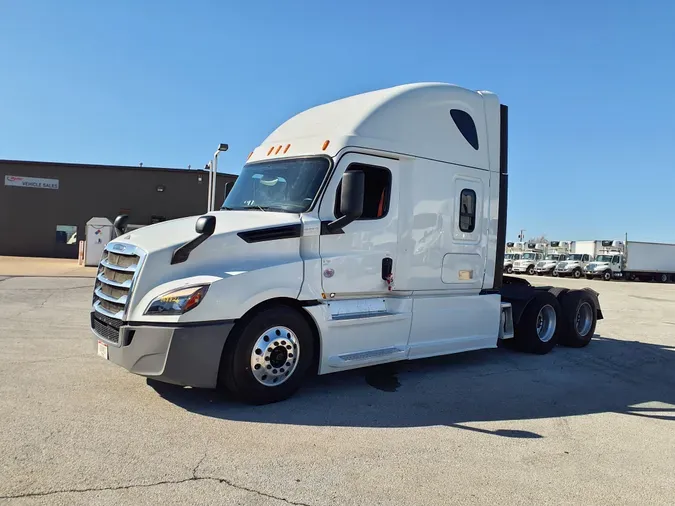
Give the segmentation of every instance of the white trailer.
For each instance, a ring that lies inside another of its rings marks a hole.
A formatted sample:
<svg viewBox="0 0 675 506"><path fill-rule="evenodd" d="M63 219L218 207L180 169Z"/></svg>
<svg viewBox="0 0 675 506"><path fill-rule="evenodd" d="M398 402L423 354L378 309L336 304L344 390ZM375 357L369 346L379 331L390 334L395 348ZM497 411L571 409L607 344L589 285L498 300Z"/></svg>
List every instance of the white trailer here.
<svg viewBox="0 0 675 506"><path fill-rule="evenodd" d="M280 126L252 153L221 209L204 215L164 222L122 234L107 245L97 275L91 314L94 345L100 356L137 374L180 385L221 387L242 400L254 403L275 402L291 395L311 371L323 374L377 364L496 347L502 339L525 352L547 354L559 343L575 347L587 346L602 315L595 291L532 287L527 281L502 275L506 231L508 109L490 92L475 92L448 84L424 83L401 86L350 97L304 111Z"/></svg>
<svg viewBox="0 0 675 506"><path fill-rule="evenodd" d="M655 243L631 241L626 241L624 248L624 256L623 275L625 279L632 280L655 280L663 282L675 281L675 244Z"/></svg>

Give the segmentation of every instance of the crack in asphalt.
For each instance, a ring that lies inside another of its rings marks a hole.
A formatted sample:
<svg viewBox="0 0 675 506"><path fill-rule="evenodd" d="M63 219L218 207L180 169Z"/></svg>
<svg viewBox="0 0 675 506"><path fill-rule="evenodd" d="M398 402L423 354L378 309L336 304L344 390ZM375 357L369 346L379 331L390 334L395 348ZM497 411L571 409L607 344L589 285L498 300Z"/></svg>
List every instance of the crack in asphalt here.
<svg viewBox="0 0 675 506"><path fill-rule="evenodd" d="M294 506L311 506L306 503L294 501L241 485L236 484L228 479L209 476L198 476L197 472L208 454L206 450L204 454L192 470L192 477L176 480L163 480L151 483L143 483L104 487L78 488L49 491L39 492L27 492L22 494L10 495L0 495L0 499L12 499L49 496L59 494L127 490L137 488L149 488L163 485L180 484L195 481L215 481L233 488L247 492L252 493L264 498L278 500Z"/></svg>
<svg viewBox="0 0 675 506"><path fill-rule="evenodd" d="M163 485L180 484L195 481L215 481L219 483L224 484L236 489L252 493L264 498L278 500L294 506L310 506L309 504L301 502L297 502L240 485L234 483L227 479L207 476L195 476L179 480L165 480L144 484L132 484L109 487L78 488L39 492L29 492L21 494L11 495L1 495L0 499L12 499L49 496L59 494L125 490L137 488L149 488Z"/></svg>

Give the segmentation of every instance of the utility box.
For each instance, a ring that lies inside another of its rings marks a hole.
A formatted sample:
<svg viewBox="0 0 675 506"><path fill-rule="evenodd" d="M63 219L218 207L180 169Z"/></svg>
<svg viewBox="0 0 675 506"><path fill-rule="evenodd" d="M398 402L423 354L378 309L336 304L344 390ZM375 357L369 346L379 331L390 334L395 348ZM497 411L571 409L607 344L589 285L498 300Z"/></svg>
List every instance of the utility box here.
<svg viewBox="0 0 675 506"><path fill-rule="evenodd" d="M97 266L100 261L106 245L111 241L113 234L113 224L109 219L102 217L93 217L86 224L85 262L85 266Z"/></svg>

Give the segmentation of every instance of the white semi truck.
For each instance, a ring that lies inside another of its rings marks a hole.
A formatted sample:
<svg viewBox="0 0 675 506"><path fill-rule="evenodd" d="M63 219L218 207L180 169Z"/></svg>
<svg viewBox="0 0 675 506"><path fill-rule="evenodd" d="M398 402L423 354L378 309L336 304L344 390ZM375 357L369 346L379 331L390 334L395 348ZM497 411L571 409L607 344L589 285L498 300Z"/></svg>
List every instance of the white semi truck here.
<svg viewBox="0 0 675 506"><path fill-rule="evenodd" d="M506 229L507 167L507 109L492 92L475 92L448 84L426 83L401 86L350 97L304 111L278 127L250 156L221 210L189 218L172 220L123 234L109 243L100 263L90 318L98 355L137 374L174 384L221 388L250 403L270 403L289 397L311 371L323 374L377 364L496 347L502 341L530 353L546 354L558 343L578 347L588 345L601 314L596 291L532 287L525 281L502 275Z"/></svg>

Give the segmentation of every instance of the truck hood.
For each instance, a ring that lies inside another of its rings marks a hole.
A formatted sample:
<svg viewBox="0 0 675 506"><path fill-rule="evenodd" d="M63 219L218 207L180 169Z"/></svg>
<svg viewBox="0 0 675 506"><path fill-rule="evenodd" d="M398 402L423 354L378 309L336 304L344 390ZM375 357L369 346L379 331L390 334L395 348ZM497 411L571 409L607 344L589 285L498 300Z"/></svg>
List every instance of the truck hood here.
<svg viewBox="0 0 675 506"><path fill-rule="evenodd" d="M148 254L168 248L175 248L199 236L195 231L195 224L199 217L207 215L212 215L216 217L216 226L214 234L207 241L218 242L218 238L238 232L279 226L301 224L300 216L296 214L252 210L250 211L217 211L201 215L167 221L141 228L125 234L111 241L111 246L119 242L138 246Z"/></svg>
<svg viewBox="0 0 675 506"><path fill-rule="evenodd" d="M143 319L143 311L156 296L180 287L198 284L210 284L209 295L199 307L181 316L180 321L217 319L229 316L219 304L228 299L231 308L234 299L247 303L259 295L264 296L271 294L275 296L296 297L300 290L303 279L303 265L300 251L301 217L297 214L253 211L219 211L208 213L216 217L215 232L192 251L184 262L172 263L172 257L177 248L197 237L195 226L198 216L164 222L135 230L119 237L110 243L107 250L124 254L121 248L136 247L135 252L140 256L139 265L130 295L131 321ZM172 317L157 317L152 320L168 320ZM260 234L242 234L256 231ZM233 299L232 292L239 295Z"/></svg>

